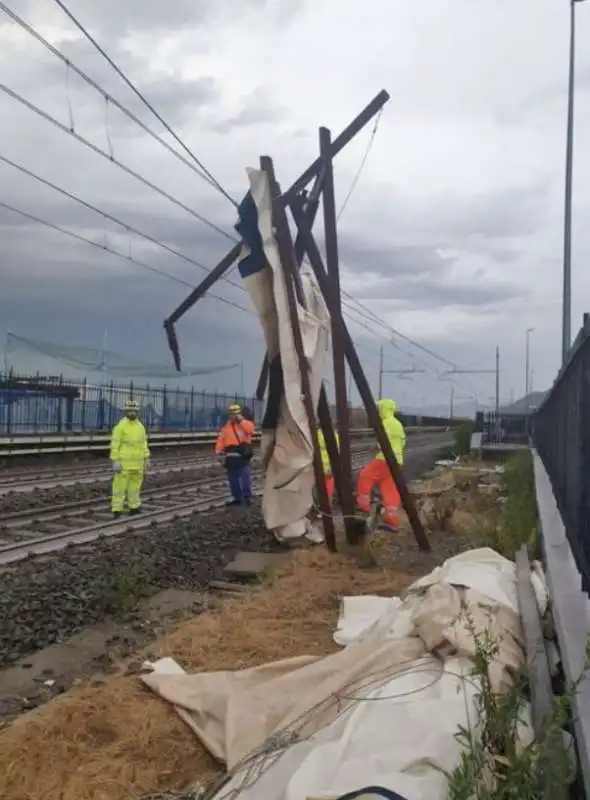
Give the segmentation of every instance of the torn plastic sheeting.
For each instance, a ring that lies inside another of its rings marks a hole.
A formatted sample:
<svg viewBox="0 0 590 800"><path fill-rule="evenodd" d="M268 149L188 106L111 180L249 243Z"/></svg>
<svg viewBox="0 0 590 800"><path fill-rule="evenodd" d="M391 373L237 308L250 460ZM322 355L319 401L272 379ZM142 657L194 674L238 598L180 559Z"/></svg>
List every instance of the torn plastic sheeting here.
<svg viewBox="0 0 590 800"><path fill-rule="evenodd" d="M281 370L284 392L271 380L266 418L271 421L273 427L262 430L261 461L267 465L263 497L263 513L266 526L285 538L302 536L306 529L302 522L311 509L313 501L313 444L301 391L300 371L291 328L284 277L272 224L272 204L267 175L263 170L247 169L251 190L240 206L240 222L237 227L248 244L240 261L240 270L262 323L270 365ZM330 345L330 323L328 310L315 278L304 265L299 273L306 307L297 306L305 355L310 365L310 380L313 406L317 406L325 359ZM279 408L268 408L276 403Z"/></svg>
<svg viewBox="0 0 590 800"><path fill-rule="evenodd" d="M193 729L217 757L224 758L233 773L214 800L236 797L240 800L299 800L308 796L327 800L367 786L381 785L411 800L444 800L447 795L446 777L458 764L462 750L455 736L460 726L475 725L477 682L472 676L473 630L469 630L461 616L466 606L477 636L486 630L498 643L498 654L490 672L495 689L506 687L524 662L519 616L511 606L516 587L515 565L486 548L449 559L443 566L411 586L401 601L388 598L353 598L344 603L335 639L348 642L344 649L324 658L300 657L241 671L178 676L145 676L145 683L165 698L189 712ZM447 581L460 577L459 586Z"/></svg>

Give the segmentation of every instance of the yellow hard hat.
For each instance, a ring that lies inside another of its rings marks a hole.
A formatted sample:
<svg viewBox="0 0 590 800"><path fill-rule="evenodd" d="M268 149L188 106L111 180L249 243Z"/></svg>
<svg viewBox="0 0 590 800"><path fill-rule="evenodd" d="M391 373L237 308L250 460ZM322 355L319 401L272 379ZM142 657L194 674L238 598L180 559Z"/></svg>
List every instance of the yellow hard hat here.
<svg viewBox="0 0 590 800"><path fill-rule="evenodd" d="M228 408L228 413L233 414L240 414L241 412L241 406L238 404L230 404Z"/></svg>

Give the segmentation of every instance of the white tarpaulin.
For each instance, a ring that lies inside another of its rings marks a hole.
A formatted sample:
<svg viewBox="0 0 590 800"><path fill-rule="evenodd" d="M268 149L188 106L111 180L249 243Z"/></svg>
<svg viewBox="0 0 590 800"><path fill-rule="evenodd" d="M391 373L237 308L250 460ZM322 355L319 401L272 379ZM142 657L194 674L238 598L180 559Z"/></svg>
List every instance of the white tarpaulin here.
<svg viewBox="0 0 590 800"><path fill-rule="evenodd" d="M304 656L246 670L187 675L151 674L144 677L146 684L178 708L187 722L211 752L234 772L215 800L233 796L243 800L327 800L365 786L381 786L397 792L407 800L444 800L448 794L445 774L453 771L461 755L456 737L459 727L473 725L478 687L471 675L476 636L486 630L498 645L498 653L490 674L496 690L505 689L524 662L517 597L515 565L486 547L456 556L411 587L402 598L359 597L343 599L335 639L344 649L324 658ZM547 600L544 584L537 572L536 592L542 609Z"/></svg>
<svg viewBox="0 0 590 800"><path fill-rule="evenodd" d="M244 280L262 323L269 362L280 356L284 385L276 429L262 431L261 456L266 469L263 499L263 514L266 526L284 538L299 536L306 532L305 519L312 506L313 474L313 444L301 392L300 372L292 334L284 277L272 225L271 198L266 172L248 168L251 196L257 211L256 223L262 242L261 263L244 273ZM305 355L310 365L310 379L313 405L317 406L324 364L330 345L330 320L328 310L314 276L304 264L300 272L305 308L297 305ZM247 250L245 258L252 254Z"/></svg>

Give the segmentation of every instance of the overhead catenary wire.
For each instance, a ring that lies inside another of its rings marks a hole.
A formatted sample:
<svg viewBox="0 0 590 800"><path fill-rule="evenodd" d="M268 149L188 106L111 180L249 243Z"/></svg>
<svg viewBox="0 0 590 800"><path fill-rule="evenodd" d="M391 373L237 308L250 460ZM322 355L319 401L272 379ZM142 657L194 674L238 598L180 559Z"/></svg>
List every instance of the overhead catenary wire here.
<svg viewBox="0 0 590 800"><path fill-rule="evenodd" d="M236 207L236 202L173 129L146 98L125 73L115 62L69 9L62 0L53 0L67 16L70 20L103 57L126 84L153 114L175 140L195 162L209 178L218 191Z"/></svg>
<svg viewBox="0 0 590 800"><path fill-rule="evenodd" d="M163 249L169 253L207 272L211 271L204 265L173 247L144 232L104 210L92 204L80 197L66 190L22 165L0 154L0 162L4 163L43 185L112 222L118 225L126 232L130 232ZM383 339L376 331L363 321L350 316L350 319L378 338ZM242 283L237 283L228 278L224 278L224 281L243 292L247 292ZM152 267L150 271L155 271L160 275L176 280L176 276ZM353 312L362 316L355 307L349 306ZM188 281L180 281L187 286L192 286ZM218 297L213 293L208 293L213 299ZM413 355L402 350L409 358ZM369 320L374 324L379 324L373 320ZM120 254L122 258L127 256Z"/></svg>
<svg viewBox="0 0 590 800"><path fill-rule="evenodd" d="M66 190L22 165L0 154L0 161L84 207L120 226L123 230L130 232L163 249L169 253L191 264L208 273L210 269L193 258L172 247L104 210L92 204L80 197ZM353 321L378 338L388 341L381 336L364 322L353 317L349 317ZM344 303L354 313L369 320L372 324L383 325L380 321L363 314L348 303ZM224 277L224 281L243 292L247 292L243 285ZM174 279L176 277L161 271L157 273ZM413 354L399 348L402 353L411 358ZM185 282L190 287L191 283ZM213 297L217 296L209 293Z"/></svg>
<svg viewBox="0 0 590 800"><path fill-rule="evenodd" d="M5 85L0 83L0 90L27 107L32 111L74 138L95 152L115 164L128 174L185 211L232 242L237 242L236 238L146 178L118 160L110 153L103 150L38 107L34 104ZM192 165L139 120L86 75L23 20L4 4L0 1L0 9L37 39L101 93L107 101L112 103L170 150L192 169ZM347 307L366 319L388 330L396 336L435 359L455 368L456 364L416 341L382 319L350 294L344 291L343 296L359 307L360 311L346 302ZM341 216L357 184L373 144L381 115L377 116L370 139L359 167L339 212ZM389 342L408 357L414 357L394 342ZM131 230L131 227L115 219L117 223ZM200 175L211 182L211 175ZM185 255L174 251L180 257L189 260ZM111 216L101 211L96 211L107 217ZM206 268L192 260L195 265ZM235 282L225 280L235 286ZM191 154L198 164L198 159Z"/></svg>
<svg viewBox="0 0 590 800"><path fill-rule="evenodd" d="M431 363L409 351L402 348L394 342L392 342L390 336L385 332L376 330L368 325L367 321L373 324L378 324L382 330L385 323L374 320L367 316L363 317L362 314L360 320L348 313L344 315L355 324L358 325L368 332L379 341L393 347L405 356L411 360L412 365L417 364L424 367L427 373L430 377L426 379L430 381L434 378L440 381L440 374ZM451 383L467 392L474 392L475 388L473 385L447 377L444 383ZM361 314L358 310L348 303L343 302L343 305L355 314ZM372 352L374 356L376 355L380 357L380 352L363 344L364 347ZM423 374L416 373L415 379L419 382L425 379Z"/></svg>
<svg viewBox="0 0 590 800"><path fill-rule="evenodd" d="M4 84L0 83L0 90L27 107L32 111L74 138L98 154L115 164L131 176L181 208L230 241L237 243L236 238L161 188L73 130L64 125L58 120ZM386 322L344 290L343 296L360 307L364 315L368 314L372 321L386 328L392 333L432 357L454 368L456 364L417 342ZM0 9L6 13L16 22L25 26L26 30L51 49L52 51L79 74L86 79L111 102L126 113L122 106L76 67L64 56L17 15L0 2ZM362 160L339 213L341 216L358 182L375 138L380 117L380 113L374 125L369 142ZM131 116L144 130L148 127L132 115ZM402 352L406 351L393 343ZM155 135L148 129L149 135ZM162 140L163 145L168 145Z"/></svg>
<svg viewBox="0 0 590 800"><path fill-rule="evenodd" d="M349 300L354 303L364 312L377 321L377 320L394 335L409 343L421 351L435 359L453 368L459 368L456 363L437 353L433 350L425 346L403 333L398 329L383 320L359 301L347 292L343 292L343 295ZM391 343L395 346L394 342Z"/></svg>
<svg viewBox="0 0 590 800"><path fill-rule="evenodd" d="M109 253L149 271L192 289L194 288L193 284L179 277L144 262L130 255L115 250L104 243L99 243L72 231L50 222L5 202L0 202L0 207L51 229L59 233ZM256 316L253 311L220 295L208 292L208 296L252 316Z"/></svg>
<svg viewBox="0 0 590 800"><path fill-rule="evenodd" d="M349 293L342 289L342 295L350 302L342 304L360 315L386 328L392 333L435 359L456 369L457 365L434 351L420 344L392 326L367 308ZM383 109L381 109L375 119L368 142L359 165L339 210L337 214L337 222L339 222L359 181L368 159L378 131ZM405 352L396 342L389 342L403 353ZM352 308L350 301L360 307L361 311ZM426 362L421 362L427 366Z"/></svg>
<svg viewBox="0 0 590 800"><path fill-rule="evenodd" d="M191 264L208 273L210 269L196 260L173 247L142 231L130 224L61 187L0 153L0 161L13 168L30 178L108 220L118 225L126 232L130 232L163 249L169 253ZM224 277L223 281L243 292L247 291L243 284ZM363 321L351 318L356 323L372 334L380 338L378 334ZM357 310L349 304L344 304L349 306L353 312L360 314ZM411 357L411 353L402 352Z"/></svg>
<svg viewBox="0 0 590 800"><path fill-rule="evenodd" d="M366 164L378 131L383 109L381 109L376 116L370 136L360 163L342 203L337 215L337 220L339 222L359 181ZM361 308L365 315L367 314L380 324L387 328L393 333L437 360L441 361L454 368L458 365L415 341L381 319L373 312L368 309L359 301L347 292L342 291L342 295ZM350 304L345 304L350 308Z"/></svg>
<svg viewBox="0 0 590 800"><path fill-rule="evenodd" d="M74 72L91 87L101 95L107 103L116 108L130 120L140 127L146 134L156 141L196 174L209 184L216 188L216 184L197 166L181 154L133 113L103 88L86 73L45 38L31 25L0 1L0 10L15 23L28 33L66 66L66 82L70 69ZM73 128L73 112L70 99L68 95L68 106L71 128Z"/></svg>
<svg viewBox="0 0 590 800"><path fill-rule="evenodd" d="M175 248L136 228L132 225L97 207L78 196L62 188L25 167L0 154L0 162L4 163L67 198L123 228L126 232L130 232L163 249L169 253L210 274L210 269L195 259L183 253ZM225 282L245 293L247 291L243 285L224 276Z"/></svg>
<svg viewBox="0 0 590 800"><path fill-rule="evenodd" d="M0 90L7 95L55 126L63 132L74 138L97 154L114 164L126 173L192 216L233 243L238 243L237 239L226 231L142 175L112 156L107 152L64 124L48 113L0 81Z"/></svg>
<svg viewBox="0 0 590 800"><path fill-rule="evenodd" d="M336 222L339 222L360 179L375 140L382 114L384 108L381 108L376 116L372 130L365 150L363 156L346 195L337 214Z"/></svg>

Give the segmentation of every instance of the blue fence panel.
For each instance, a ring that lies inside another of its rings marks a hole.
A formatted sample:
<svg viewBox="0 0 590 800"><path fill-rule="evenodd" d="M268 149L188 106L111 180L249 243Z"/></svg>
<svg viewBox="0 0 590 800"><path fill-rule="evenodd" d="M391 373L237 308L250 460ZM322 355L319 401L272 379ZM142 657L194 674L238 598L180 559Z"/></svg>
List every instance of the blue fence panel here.
<svg viewBox="0 0 590 800"><path fill-rule="evenodd" d="M255 419L261 419L264 404L254 399L227 394L174 388L110 384L101 385L51 378L10 375L0 376L0 435L97 432L110 430L122 415L125 402L129 397L139 401L141 409L140 415L149 430L215 430L226 420L228 405L238 402L252 411Z"/></svg>

